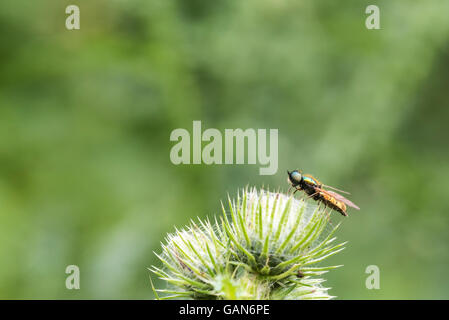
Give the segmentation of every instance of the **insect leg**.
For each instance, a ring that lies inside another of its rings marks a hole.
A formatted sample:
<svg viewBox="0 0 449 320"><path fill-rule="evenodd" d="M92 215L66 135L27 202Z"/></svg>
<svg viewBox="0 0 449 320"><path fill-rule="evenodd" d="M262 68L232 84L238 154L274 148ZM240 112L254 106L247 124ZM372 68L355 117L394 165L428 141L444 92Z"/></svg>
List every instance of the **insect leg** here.
<svg viewBox="0 0 449 320"><path fill-rule="evenodd" d="M291 193L293 194L297 191L300 190L296 188L296 186L291 185L288 190L287 193L288 194L292 188L296 191L294 191Z"/></svg>
<svg viewBox="0 0 449 320"><path fill-rule="evenodd" d="M330 219L330 216L331 208L328 212L328 208L330 208L326 205L327 204L323 202L324 208L324 213L326 214L328 222L331 226L333 226Z"/></svg>
<svg viewBox="0 0 449 320"><path fill-rule="evenodd" d="M317 194L319 193L317 192L316 192L312 194L307 197L308 198L310 198L316 195Z"/></svg>
<svg viewBox="0 0 449 320"><path fill-rule="evenodd" d="M327 211L326 209L325 213L326 213L329 224L333 227L333 225L330 218L330 214L331 210Z"/></svg>

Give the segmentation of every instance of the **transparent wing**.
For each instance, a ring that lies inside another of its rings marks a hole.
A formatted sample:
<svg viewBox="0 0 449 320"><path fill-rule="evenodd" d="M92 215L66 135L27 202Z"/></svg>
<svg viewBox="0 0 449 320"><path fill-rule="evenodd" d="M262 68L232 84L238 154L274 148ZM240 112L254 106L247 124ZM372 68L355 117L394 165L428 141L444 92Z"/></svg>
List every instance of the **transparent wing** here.
<svg viewBox="0 0 449 320"><path fill-rule="evenodd" d="M360 210L360 208L349 200L337 193L329 190L319 189L321 188L315 188L319 191L324 193L344 203L349 206L358 210Z"/></svg>
<svg viewBox="0 0 449 320"><path fill-rule="evenodd" d="M349 192L341 190L331 186L325 185L323 184L322 186L338 191L346 194L350 194Z"/></svg>

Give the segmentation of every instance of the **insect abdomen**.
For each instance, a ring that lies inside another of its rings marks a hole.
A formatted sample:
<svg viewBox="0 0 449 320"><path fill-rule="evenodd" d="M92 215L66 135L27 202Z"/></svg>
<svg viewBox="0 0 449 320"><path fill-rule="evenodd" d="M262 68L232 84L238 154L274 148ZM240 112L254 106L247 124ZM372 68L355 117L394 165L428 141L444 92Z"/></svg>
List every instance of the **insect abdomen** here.
<svg viewBox="0 0 449 320"><path fill-rule="evenodd" d="M346 209L347 211L346 205L342 202L336 199L335 198L321 192L319 193L320 197L320 200L324 202L326 206L330 207L330 208L339 212L344 216L347 216Z"/></svg>

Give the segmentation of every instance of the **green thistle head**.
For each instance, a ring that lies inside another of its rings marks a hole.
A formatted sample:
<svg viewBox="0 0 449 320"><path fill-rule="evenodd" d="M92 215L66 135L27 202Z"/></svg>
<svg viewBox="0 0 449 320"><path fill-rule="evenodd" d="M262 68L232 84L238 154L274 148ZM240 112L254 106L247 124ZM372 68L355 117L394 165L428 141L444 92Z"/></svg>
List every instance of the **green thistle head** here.
<svg viewBox="0 0 449 320"><path fill-rule="evenodd" d="M315 266L328 257L342 250L345 243L333 245L336 238L332 236L338 227L328 228L328 213L322 206L279 193L253 189L244 189L234 201L228 197L228 211L223 206L223 216L211 223L209 220L196 222L192 221L190 226L167 236L162 248L162 254L157 255L164 265L163 269L153 266L150 270L170 284L172 288L154 290L156 298L163 299L175 298L196 299L254 299L263 300L286 299L328 299L332 298L321 284L324 280L316 277L338 266L319 267Z"/></svg>

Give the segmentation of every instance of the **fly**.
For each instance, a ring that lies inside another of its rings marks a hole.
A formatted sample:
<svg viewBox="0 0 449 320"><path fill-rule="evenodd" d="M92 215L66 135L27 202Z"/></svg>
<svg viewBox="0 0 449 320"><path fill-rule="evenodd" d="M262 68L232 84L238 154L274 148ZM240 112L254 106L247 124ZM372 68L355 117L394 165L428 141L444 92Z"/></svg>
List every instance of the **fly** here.
<svg viewBox="0 0 449 320"><path fill-rule="evenodd" d="M299 191L303 191L310 197L317 201L322 202L326 206L340 213L344 216L347 216L347 206L360 210L360 208L349 200L335 191L327 190L324 188L329 188L344 193L349 194L348 192L329 186L323 184L318 180L312 176L307 174L303 174L298 169L291 172L287 170L288 176L288 181L295 190L293 193Z"/></svg>

